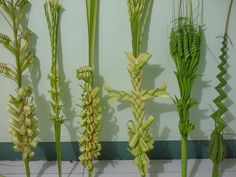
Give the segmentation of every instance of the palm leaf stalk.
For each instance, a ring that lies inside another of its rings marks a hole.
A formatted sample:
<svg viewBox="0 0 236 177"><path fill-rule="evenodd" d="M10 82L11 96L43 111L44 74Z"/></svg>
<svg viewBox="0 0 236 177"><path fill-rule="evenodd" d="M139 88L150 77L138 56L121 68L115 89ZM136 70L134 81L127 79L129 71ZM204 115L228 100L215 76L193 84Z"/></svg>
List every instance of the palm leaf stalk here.
<svg viewBox="0 0 236 177"><path fill-rule="evenodd" d="M145 108L145 101L152 98L157 97L161 97L168 98L169 96L166 91L166 86L167 85L163 84L158 88L150 90L143 90L142 85L143 77L142 79L143 72L142 70L144 65L148 62L151 57L151 55L147 53L140 53L140 48L145 27L150 11L152 0L128 0L128 7L129 11L131 28L132 42L133 53L129 52L125 52L130 63L128 67L128 70L131 78L131 82L133 87L133 91L129 92L130 91L115 90L106 85L105 84L105 88L110 96L109 103L110 103L116 100L122 100L127 101L130 103L134 119L128 121L129 148L130 153L134 156L134 163L138 168L141 176L144 177L147 175L147 166L149 162L149 159L146 153L152 149L153 149L154 140L150 132L150 126L154 119L152 115L147 118L146 119L144 114Z"/></svg>
<svg viewBox="0 0 236 177"><path fill-rule="evenodd" d="M181 147L182 173L182 177L187 177L187 169L188 147L188 135L195 127L194 123L191 121L189 112L191 108L198 104L197 100L191 97L192 88L195 81L198 75L197 71L200 59L200 53L202 34L202 27L198 24L194 23L193 17L192 4L192 0L180 0L179 7L179 13L178 18L174 19L170 37L170 52L176 66L177 71L175 73L178 82L180 93L180 97L175 97L173 100L178 110L179 118L179 131L181 135Z"/></svg>
<svg viewBox="0 0 236 177"><path fill-rule="evenodd" d="M25 86L23 83L23 75L26 70L30 67L34 60L34 54L28 51L29 41L32 35L32 31L29 29L22 29L21 25L23 18L25 14L25 9L30 2L26 0L9 1L1 0L0 5L3 10L2 14L7 21L11 27L13 31L13 40L5 34L0 33L0 42L9 52L15 56L15 67L5 63L0 63L0 74L14 81L17 85L16 92L16 96L9 95L8 99L9 103L6 109L10 113L12 117L10 120L10 127L8 130L12 137L13 147L16 152L21 152L25 167L26 176L30 177L30 168L29 163L30 159L35 155L32 149L36 147L37 143L35 139L39 133L37 126L37 121L35 117L35 112L36 108L33 101L32 92L32 87L29 85Z"/></svg>
<svg viewBox="0 0 236 177"><path fill-rule="evenodd" d="M62 175L61 158L61 126L64 122L65 120L63 116L61 115L62 105L61 100L60 79L58 67L58 37L60 18L62 7L61 3L57 0L50 0L44 4L45 15L47 22L48 26L51 45L51 60L52 60L50 73L48 77L50 81L51 86L51 90L49 92L51 96L51 100L50 103L52 112L51 115L51 121L52 121L54 125L55 137L56 151L56 155L58 167L58 173L59 177L63 176Z"/></svg>
<svg viewBox="0 0 236 177"><path fill-rule="evenodd" d="M81 118L80 123L81 129L82 127L82 132L79 138L80 149L81 155L80 153L79 159L84 167L88 169L88 173L89 177L93 177L94 170L93 159L97 158L100 154L101 148L101 144L99 143L100 137L100 123L102 118L101 113L101 108L99 105L100 99L98 96L99 88L94 86L93 79L94 81L94 60L95 50L96 28L97 14L98 4L98 0L86 0L87 20L88 29L89 47L89 65L80 67L77 71L77 78L85 82L81 85L80 85L83 91L81 98L81 102L79 105L82 109L80 116Z"/></svg>
<svg viewBox="0 0 236 177"><path fill-rule="evenodd" d="M227 97L227 95L223 89L227 84L227 82L224 77L227 73L225 66L227 63L227 55L228 33L228 29L230 14L232 8L233 0L231 0L230 3L226 22L224 35L223 38L221 50L221 54L219 57L220 61L220 65L219 63L218 68L220 70L219 74L216 76L220 83L215 87L215 88L219 94L213 101L217 107L217 109L211 116L215 123L215 128L211 134L210 142L209 147L209 151L210 159L212 160L213 164L212 177L217 177L219 176L218 171L219 173L219 163L224 160L226 153L224 140L223 133L224 128L227 126L225 122L222 118L222 116L226 113L227 109L223 102Z"/></svg>

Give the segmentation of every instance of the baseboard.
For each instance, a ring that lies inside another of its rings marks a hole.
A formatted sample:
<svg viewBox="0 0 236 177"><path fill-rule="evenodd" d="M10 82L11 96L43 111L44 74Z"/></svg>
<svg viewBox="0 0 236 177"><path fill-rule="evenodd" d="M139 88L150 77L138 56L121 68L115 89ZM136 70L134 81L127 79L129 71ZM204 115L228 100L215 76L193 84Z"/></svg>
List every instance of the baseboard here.
<svg viewBox="0 0 236 177"><path fill-rule="evenodd" d="M102 150L101 155L98 159L105 160L128 160L133 159L132 155L128 152L128 142L118 141L115 142L111 141L102 142ZM180 159L180 141L156 141L153 150L147 155L152 159ZM209 141L205 140L191 140L188 144L188 154L190 159L201 159L208 158L208 149ZM37 148L33 149L36 154L32 160L48 160L50 161L55 160L55 148L53 142L40 142ZM78 160L79 153L78 142L61 142L62 150L62 160L68 161L71 160ZM8 142L0 142L0 160L21 160L21 154L14 151L12 147L12 143ZM227 158L235 158L234 154L236 153L236 140L226 140Z"/></svg>

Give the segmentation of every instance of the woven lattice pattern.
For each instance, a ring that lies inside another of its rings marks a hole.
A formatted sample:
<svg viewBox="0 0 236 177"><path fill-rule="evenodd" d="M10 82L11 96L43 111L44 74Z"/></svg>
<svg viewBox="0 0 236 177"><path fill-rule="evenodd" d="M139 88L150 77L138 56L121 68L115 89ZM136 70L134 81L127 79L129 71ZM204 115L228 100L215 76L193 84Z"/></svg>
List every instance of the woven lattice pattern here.
<svg viewBox="0 0 236 177"><path fill-rule="evenodd" d="M97 95L99 90L99 88L97 87L93 88L90 82L90 77L92 77L92 71L91 67L87 66L82 66L84 67L80 67L77 71L77 78L80 80L84 80L85 83L80 86L83 90L81 101L79 105L82 109L82 111L80 114L81 119L80 121L80 125L82 129L79 139L81 156L80 154L79 158L84 167L88 169L89 171L93 170L93 159L98 157L100 155L101 145L99 142L100 138L100 123L102 118L101 113L101 107L99 106L100 100Z"/></svg>
<svg viewBox="0 0 236 177"><path fill-rule="evenodd" d="M35 111L36 109L33 103L32 96L31 97L32 91L31 87L25 88L21 87L23 88L18 89L17 96L15 97L11 95L8 97L9 103L7 108L8 112L12 115L12 119L10 121L10 127L7 131L13 136L12 141L14 145L14 150L18 152L23 152L23 159L29 159L33 157L34 153L31 149L37 146L37 142L34 140L39 133L37 129L37 122L34 116L35 116Z"/></svg>
<svg viewBox="0 0 236 177"><path fill-rule="evenodd" d="M151 135L149 126L150 126L154 119L151 115L146 120L144 116L145 106L145 101L152 98L157 97L161 97L168 98L169 96L166 91L166 85L164 84L159 88L151 90L142 90L142 67L147 63L151 56L150 54L140 54L136 59L131 53L127 53L127 56L130 62L128 69L131 77L131 81L134 89L135 90L130 92L126 91L121 91L115 90L109 87L110 86L105 86L105 90L106 89L110 96L109 102L116 100L124 100L129 102L131 106L132 112L135 120L130 120L128 124L129 146L129 150L135 158L134 161L135 165L139 168L141 175L144 176L147 174L147 166L149 162L149 159L146 153L153 148L154 141Z"/></svg>

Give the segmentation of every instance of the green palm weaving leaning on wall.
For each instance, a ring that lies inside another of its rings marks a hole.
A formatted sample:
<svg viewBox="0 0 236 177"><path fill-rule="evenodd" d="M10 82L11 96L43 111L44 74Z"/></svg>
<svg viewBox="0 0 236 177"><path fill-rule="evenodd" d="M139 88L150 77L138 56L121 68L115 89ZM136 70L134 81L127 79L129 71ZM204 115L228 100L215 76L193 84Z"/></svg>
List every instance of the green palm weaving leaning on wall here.
<svg viewBox="0 0 236 177"><path fill-rule="evenodd" d="M190 120L190 109L198 104L198 100L191 98L192 89L195 81L198 75L197 71L200 59L200 54L202 34L202 30L201 26L194 21L193 13L192 8L192 0L180 0L178 6L178 17L174 19L170 37L170 53L174 61L177 70L175 74L178 81L180 94L180 98L176 97L173 100L178 110L179 118L179 131L181 135L181 143L182 177L186 177L187 175L188 144L188 135L195 127L194 123Z"/></svg>
<svg viewBox="0 0 236 177"><path fill-rule="evenodd" d="M220 63L217 68L221 71L219 73L216 77L220 83L215 87L216 90L219 94L213 101L217 107L217 109L211 116L215 123L215 128L211 134L211 137L209 147L209 156L213 163L212 177L217 177L219 176L218 171L219 173L219 163L224 160L226 153L224 140L223 133L224 128L227 126L225 122L222 118L223 114L228 110L224 104L224 100L226 99L227 95L224 90L224 88L227 84L227 81L225 80L225 76L227 73L226 67L225 67L227 63L227 54L228 34L228 30L230 14L232 8L233 0L230 0L230 3L226 22L224 35L223 38L221 52L222 52L219 58L220 59Z"/></svg>
<svg viewBox="0 0 236 177"><path fill-rule="evenodd" d="M22 153L22 158L25 164L25 169L27 177L30 177L30 170L29 161L34 155L32 148L36 147L37 143L35 139L39 133L37 126L37 121L35 118L35 113L36 109L35 105L33 101L32 92L32 87L29 85L26 86L23 82L23 74L32 64L34 60L34 54L28 51L29 41L32 35L32 31L29 29L24 29L21 25L23 18L25 14L25 9L30 2L26 0L9 1L1 0L0 5L4 12L5 13L1 12L4 16L13 31L13 40L5 34L0 33L0 42L15 58L15 63L16 63L14 67L8 64L0 63L0 73L4 76L16 82L17 86L16 91L16 96L9 95L8 99L9 103L7 109L7 111L11 114L10 127L8 131L12 136L12 141L14 145L14 150Z"/></svg>
<svg viewBox="0 0 236 177"><path fill-rule="evenodd" d="M116 100L124 100L130 103L134 118L134 120L129 120L128 123L129 147L129 151L135 158L134 163L138 168L141 176L144 177L147 175L147 166L149 162L149 159L146 153L152 149L153 149L154 140L150 132L150 126L154 119L152 116L151 116L146 119L144 114L145 106L145 101L155 97L159 97L170 98L166 91L166 85L164 84L158 88L150 90L142 90L143 73L142 69L144 65L148 62L151 57L151 55L147 53L141 53L140 49L145 28L148 17L149 16L152 2L152 0L128 0L128 8L129 12L131 29L132 43L133 53L129 52L125 52L130 63L128 67L128 70L131 78L131 82L134 90L130 92L126 91L120 91L113 89L106 85L105 84L105 88L110 96L109 102Z"/></svg>
<svg viewBox="0 0 236 177"><path fill-rule="evenodd" d="M55 136L56 152L57 161L58 167L58 173L59 177L63 176L62 175L61 158L61 146L60 142L61 134L61 126L64 122L65 120L63 116L61 114L62 107L61 98L60 81L60 77L58 67L58 39L59 27L60 17L62 9L62 6L59 0L49 0L48 2L44 4L45 16L47 21L50 39L51 45L51 53L52 57L51 58L52 62L51 67L51 71L49 75L48 74L48 78L50 81L51 89L49 92L51 96L51 102L50 100L51 110L51 118L50 118L54 125Z"/></svg>
<svg viewBox="0 0 236 177"><path fill-rule="evenodd" d="M80 85L83 90L81 101L82 102L78 105L82 108L82 112L80 114L81 119L80 121L80 125L82 129L79 139L80 150L81 154L79 158L83 166L88 169L89 177L93 176L94 167L93 163L93 159L98 157L100 155L101 145L99 142L100 138L100 123L102 118L101 111L101 107L99 106L100 100L98 96L99 88L94 86L94 60L96 32L97 12L99 0L86 0L87 19L89 44L89 66L85 66L81 67L77 70L77 78L84 81L84 84Z"/></svg>

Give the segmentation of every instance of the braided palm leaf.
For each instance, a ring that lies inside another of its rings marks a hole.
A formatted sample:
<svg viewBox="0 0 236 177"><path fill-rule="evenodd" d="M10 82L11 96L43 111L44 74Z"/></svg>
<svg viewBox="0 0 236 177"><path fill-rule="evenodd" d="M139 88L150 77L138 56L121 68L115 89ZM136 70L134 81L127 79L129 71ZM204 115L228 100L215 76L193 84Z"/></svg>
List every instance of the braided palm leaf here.
<svg viewBox="0 0 236 177"><path fill-rule="evenodd" d="M89 81L92 76L92 68L88 66L80 67L77 71L77 78L80 80L84 80L85 83L80 87L83 89L82 99L81 97L81 102L79 105L82 109L82 111L80 115L81 118L80 125L83 129L81 135L79 139L80 146L80 150L81 154L79 158L84 167L88 169L88 171L93 171L93 159L98 157L100 155L101 145L99 142L100 138L99 136L100 128L100 124L102 116L101 115L101 108L99 105L100 100L97 96L99 89L98 87L93 88L90 82Z"/></svg>
<svg viewBox="0 0 236 177"><path fill-rule="evenodd" d="M212 173L212 177L218 177L218 171L220 161L223 161L225 157L226 153L225 144L223 134L222 134L225 127L227 126L225 122L222 118L222 117L227 110L227 109L223 102L227 96L226 91L225 93L224 88L227 84L227 81L225 80L225 76L227 73L225 66L227 63L227 52L228 46L227 48L228 40L228 29L230 14L233 2L233 0L231 0L230 3L225 28L225 32L223 38L221 50L221 55L219 56L220 62L221 63L217 66L220 71L218 75L215 77L218 79L219 83L215 88L216 90L219 94L213 101L217 107L217 109L211 116L215 123L215 128L211 134L209 148L209 154L210 158L214 164Z"/></svg>
<svg viewBox="0 0 236 177"><path fill-rule="evenodd" d="M171 32L170 39L170 53L176 66L177 71L175 73L178 82L180 93L180 98L175 97L173 100L178 110L179 118L179 131L181 135L181 148L182 170L182 177L187 177L187 145L188 135L195 127L194 123L191 121L189 112L192 107L198 104L198 100L191 98L191 94L194 82L198 75L197 71L200 59L200 53L202 34L202 28L198 24L194 24L193 19L192 4L192 0L181 0L179 8L179 17L175 19ZM186 14L186 8L189 11Z"/></svg>
<svg viewBox="0 0 236 177"><path fill-rule="evenodd" d="M94 63L96 32L97 12L99 0L86 0L87 22L88 27L89 59L88 61L89 65L81 67L77 71L77 78L84 81L84 85L80 85L83 90L81 101L79 105L82 109L80 116L81 117L80 124L82 129L80 137L79 136L80 154L79 159L84 167L87 168L89 177L92 177L94 169L93 160L100 155L101 148L101 144L99 143L100 139L100 126L102 117L101 112L102 108L99 106L100 100L98 96L99 88L94 86Z"/></svg>
<svg viewBox="0 0 236 177"><path fill-rule="evenodd" d="M113 89L106 85L105 84L105 88L110 96L109 103L110 103L116 100L124 100L130 103L134 119L129 121L128 124L129 146L129 150L135 158L134 163L138 168L142 177L147 175L147 166L149 162L149 159L146 153L153 149L154 140L150 132L150 126L154 119L151 115L146 120L144 115L145 107L145 101L154 97L158 97L170 98L166 91L166 85L164 84L159 88L151 90L142 90L142 70L143 66L147 63L151 56L150 54L141 54L136 59L131 53L127 53L127 56L130 62L128 69L131 77L131 81L134 89L135 90L130 92L126 91L118 91Z"/></svg>
<svg viewBox="0 0 236 177"><path fill-rule="evenodd" d="M61 133L61 126L64 122L64 118L61 114L62 106L61 99L60 80L58 68L58 57L57 59L58 51L57 53L58 47L58 32L59 28L60 16L62 10L62 6L58 0L49 0L48 2L44 4L45 16L47 21L50 38L51 44L51 52L52 58L51 71L48 77L50 81L51 89L49 92L51 96L51 101L50 101L52 113L51 114L51 120L53 121L55 134L56 151L57 157L58 169L58 173L59 177L61 177L62 173L61 160L61 147L60 143Z"/></svg>
<svg viewBox="0 0 236 177"><path fill-rule="evenodd" d="M121 91L115 90L105 85L105 88L110 95L109 103L115 100L124 100L129 102L133 113L134 119L129 121L128 125L129 145L131 154L135 157L134 162L138 168L142 177L145 177L147 174L147 166L149 162L149 159L146 153L152 149L154 142L153 138L150 133L150 126L154 118L151 116L146 119L144 115L145 105L145 101L154 97L159 97L157 96L168 98L169 96L166 91L166 85L164 84L159 88L151 90L142 90L142 68L148 61L151 57L151 55L147 53L140 53L140 49L148 17L149 17L151 8L152 0L128 0L128 7L130 20L132 40L132 45L133 53L126 53L130 63L128 67L128 70L131 78L131 82L134 90L130 92L126 91Z"/></svg>
<svg viewBox="0 0 236 177"><path fill-rule="evenodd" d="M26 0L9 1L1 0L0 5L4 12L3 14L8 21L13 31L14 40L13 40L5 34L0 33L0 43L10 52L15 56L16 66L11 66L5 63L0 63L0 74L16 82L17 86L16 92L16 96L10 95L8 98L9 103L6 109L11 114L10 127L8 131L12 137L12 141L14 145L14 150L22 153L22 159L24 160L26 173L27 177L30 177L30 170L29 163L30 159L34 156L33 148L37 146L35 139L39 132L37 128L37 121L35 117L35 111L36 109L33 100L32 94L32 90L31 86L23 86L22 82L23 78L23 74L26 69L30 67L33 62L34 58L34 54L28 51L29 41L32 35L32 31L29 29L20 29L20 25L25 12L25 8L28 4L28 1Z"/></svg>

